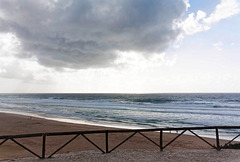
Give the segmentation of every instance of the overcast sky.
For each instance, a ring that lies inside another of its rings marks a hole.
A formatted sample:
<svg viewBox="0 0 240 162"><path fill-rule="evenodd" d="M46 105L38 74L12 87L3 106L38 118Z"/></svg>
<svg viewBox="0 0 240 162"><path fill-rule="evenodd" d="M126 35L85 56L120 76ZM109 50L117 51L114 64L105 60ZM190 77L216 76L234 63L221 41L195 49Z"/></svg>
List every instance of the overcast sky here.
<svg viewBox="0 0 240 162"><path fill-rule="evenodd" d="M240 0L149 0L36 0L0 0L0 93L19 93L23 92L28 93L104 93L158 93L181 92L240 92Z"/></svg>

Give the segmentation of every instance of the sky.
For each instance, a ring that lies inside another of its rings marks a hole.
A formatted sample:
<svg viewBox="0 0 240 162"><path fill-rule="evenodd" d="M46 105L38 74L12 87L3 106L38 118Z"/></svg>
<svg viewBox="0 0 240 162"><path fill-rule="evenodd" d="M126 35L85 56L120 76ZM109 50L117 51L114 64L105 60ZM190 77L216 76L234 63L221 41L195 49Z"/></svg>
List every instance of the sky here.
<svg viewBox="0 0 240 162"><path fill-rule="evenodd" d="M240 93L240 0L135 0L37 0L0 0L0 93L215 93L228 92Z"/></svg>

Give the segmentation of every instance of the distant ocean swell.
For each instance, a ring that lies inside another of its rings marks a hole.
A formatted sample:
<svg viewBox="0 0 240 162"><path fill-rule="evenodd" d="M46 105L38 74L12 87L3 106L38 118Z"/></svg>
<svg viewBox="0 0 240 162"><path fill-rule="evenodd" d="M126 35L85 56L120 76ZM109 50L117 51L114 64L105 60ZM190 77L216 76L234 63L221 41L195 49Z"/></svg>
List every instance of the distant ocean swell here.
<svg viewBox="0 0 240 162"><path fill-rule="evenodd" d="M145 128L168 127L206 126L240 125L240 94L0 94L0 111L4 111L18 113L26 113L48 118L54 118L78 121L84 121L84 123L130 128ZM221 132L226 135L233 134L237 134L239 130L231 130L230 132ZM208 135L209 131L205 131L204 134Z"/></svg>

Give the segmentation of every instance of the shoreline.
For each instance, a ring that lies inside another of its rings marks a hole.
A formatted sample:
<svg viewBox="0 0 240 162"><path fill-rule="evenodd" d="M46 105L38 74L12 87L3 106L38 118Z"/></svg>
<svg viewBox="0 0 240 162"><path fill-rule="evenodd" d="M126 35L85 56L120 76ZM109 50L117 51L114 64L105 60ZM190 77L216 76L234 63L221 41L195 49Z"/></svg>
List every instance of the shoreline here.
<svg viewBox="0 0 240 162"><path fill-rule="evenodd" d="M142 127L126 126L115 125L101 124L94 123L86 120L75 117L63 116L55 114L48 114L40 113L36 114L36 112L30 112L24 111L26 112L21 111L15 112L17 111L12 111L0 109L0 113L12 114L17 115L33 117L42 119L54 121L66 123L75 124L82 124L92 126L96 126L109 128L126 129L146 129Z"/></svg>
<svg viewBox="0 0 240 162"><path fill-rule="evenodd" d="M56 132L80 131L95 130L118 129L118 128L95 126L83 124L74 124L63 122L54 121L35 117L27 116L5 113L0 113L0 135L28 134L33 133ZM192 135L183 134L182 136L165 149L207 149L211 148L211 147L196 137ZM33 156L12 142L8 141L1 146L0 147L0 160L3 159ZM141 136L142 135L137 134L131 139L118 149L154 149L159 150L159 148ZM81 137L81 140L77 140L72 143L68 146L58 153L74 152L92 150L96 150L89 142L85 140ZM59 137L51 137L47 138L47 150L46 154L49 154L54 151L58 147L65 143L70 137L63 136ZM32 148L36 152L41 153L41 139L27 138L17 140L23 143L28 147ZM128 137L129 137L129 133L112 133L109 138L110 148L112 148ZM105 148L105 138L104 134L95 134L87 136L96 142L101 148ZM166 144L171 140L179 134L173 133L168 133L164 132L163 143ZM159 133L153 132L146 132L145 135L146 135L158 143L159 139ZM210 143L215 144L216 140L211 138L205 138L203 139L207 139ZM220 140L221 145L226 142L225 140Z"/></svg>
<svg viewBox="0 0 240 162"><path fill-rule="evenodd" d="M112 129L112 128L117 129L155 129L153 128L139 127L129 126L115 125L96 123L92 122L82 119L75 117L70 117L53 114L37 113L24 111L12 111L0 109L0 113L12 114L17 115L29 117L38 118L45 120L47 120L65 123L74 124L86 125L90 126L94 126ZM213 135L206 134L206 131L201 131L201 137L208 138L214 138L216 137L214 133L213 134ZM222 135L221 139L224 140L230 140L234 137L237 136L232 134L231 137L228 133L228 135L224 134L225 135L221 134ZM188 135L195 136L189 132L184 133L187 135ZM175 133L177 134L178 132L173 131L173 133ZM240 141L240 139L236 139L236 141ZM164 128L163 126L162 128Z"/></svg>

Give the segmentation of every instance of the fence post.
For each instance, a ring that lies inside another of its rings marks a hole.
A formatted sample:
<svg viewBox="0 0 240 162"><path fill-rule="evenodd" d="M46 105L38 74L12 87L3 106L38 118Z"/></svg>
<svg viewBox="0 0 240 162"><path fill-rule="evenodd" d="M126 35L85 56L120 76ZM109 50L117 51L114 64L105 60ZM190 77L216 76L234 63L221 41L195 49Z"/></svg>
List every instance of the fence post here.
<svg viewBox="0 0 240 162"><path fill-rule="evenodd" d="M106 149L106 153L109 153L108 144L108 131L106 131L105 134L105 139Z"/></svg>
<svg viewBox="0 0 240 162"><path fill-rule="evenodd" d="M42 142L42 159L46 158L45 157L46 141L46 134L44 133L42 137L43 137Z"/></svg>
<svg viewBox="0 0 240 162"><path fill-rule="evenodd" d="M220 149L219 139L219 135L218 128L216 128L216 140L217 150L220 151L221 147Z"/></svg>
<svg viewBox="0 0 240 162"><path fill-rule="evenodd" d="M164 131L160 130L160 151L163 151L163 132Z"/></svg>

